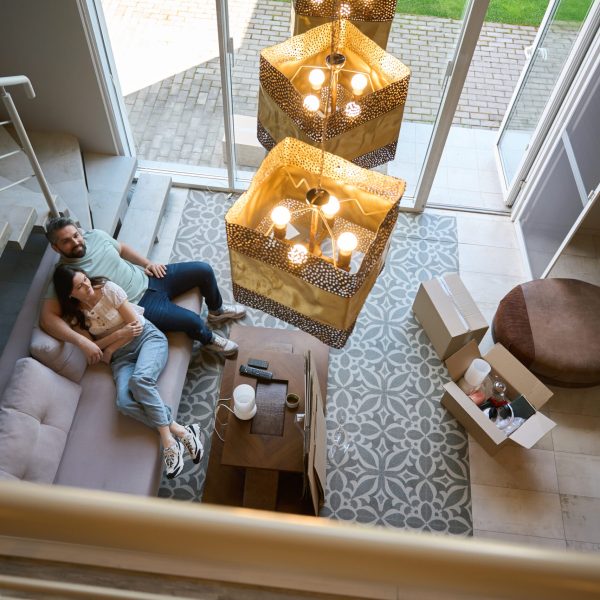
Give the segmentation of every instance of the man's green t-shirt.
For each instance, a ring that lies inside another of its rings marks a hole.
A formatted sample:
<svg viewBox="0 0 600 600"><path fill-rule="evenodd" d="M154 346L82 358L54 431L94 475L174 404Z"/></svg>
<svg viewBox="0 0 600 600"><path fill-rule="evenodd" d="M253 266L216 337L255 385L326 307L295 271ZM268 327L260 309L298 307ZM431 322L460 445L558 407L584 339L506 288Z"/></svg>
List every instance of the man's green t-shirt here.
<svg viewBox="0 0 600 600"><path fill-rule="evenodd" d="M148 278L141 267L135 265L123 259L119 253L119 243L102 230L94 230L86 231L83 235L87 248L85 256L81 258L66 258L61 256L60 263L81 269L91 277L103 276L120 286L126 293L129 301L133 303L139 302L148 287ZM46 298L56 297L53 284L51 281L46 294Z"/></svg>

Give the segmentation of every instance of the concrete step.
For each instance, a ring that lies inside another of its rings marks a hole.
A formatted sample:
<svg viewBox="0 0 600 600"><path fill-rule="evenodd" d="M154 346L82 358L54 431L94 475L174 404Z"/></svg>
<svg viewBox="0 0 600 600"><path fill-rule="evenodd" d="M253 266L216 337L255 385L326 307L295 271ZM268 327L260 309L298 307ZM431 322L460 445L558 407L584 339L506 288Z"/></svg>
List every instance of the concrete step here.
<svg viewBox="0 0 600 600"><path fill-rule="evenodd" d="M113 156L102 154L84 152L83 156L84 168L86 176L93 227L113 235L118 225L122 221L127 208L127 195L133 179L137 165L137 159L130 157Z"/></svg>
<svg viewBox="0 0 600 600"><path fill-rule="evenodd" d="M24 206L7 206L0 203L0 222L5 222L9 223L11 231L9 237L9 242L19 247L21 250L24 249L27 242L37 220L37 212L35 208Z"/></svg>
<svg viewBox="0 0 600 600"><path fill-rule="evenodd" d="M50 132L35 132L29 131L28 135L52 193L58 195L69 209L70 215L78 220L84 229L90 229L92 225L89 209L87 189L80 148L77 138L69 134ZM24 152L0 161L0 176L13 181L23 178L32 173L32 169L28 159ZM0 128L0 154L18 146L13 136L6 128ZM21 185L31 191L40 192L38 180L34 178Z"/></svg>
<svg viewBox="0 0 600 600"><path fill-rule="evenodd" d="M128 245L144 256L148 256L156 239L165 208L166 201L171 185L171 180L169 176L144 173L139 177L130 203L124 218L117 240Z"/></svg>
<svg viewBox="0 0 600 600"><path fill-rule="evenodd" d="M9 240L11 229L10 223L4 221L0 221L0 255L2 254Z"/></svg>
<svg viewBox="0 0 600 600"><path fill-rule="evenodd" d="M0 207L23 207L34 208L37 214L34 226L34 231L43 231L46 223L49 217L49 210L45 198L42 193L33 191L21 185L10 188L0 193ZM66 215L75 218L62 198L55 195L53 197L59 211ZM0 188L7 184L11 181L0 175Z"/></svg>

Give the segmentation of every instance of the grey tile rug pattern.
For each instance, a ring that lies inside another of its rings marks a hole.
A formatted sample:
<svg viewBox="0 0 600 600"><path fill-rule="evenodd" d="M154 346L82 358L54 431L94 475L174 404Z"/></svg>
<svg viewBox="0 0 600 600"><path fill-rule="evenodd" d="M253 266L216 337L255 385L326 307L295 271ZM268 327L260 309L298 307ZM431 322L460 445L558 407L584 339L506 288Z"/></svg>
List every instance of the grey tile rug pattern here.
<svg viewBox="0 0 600 600"><path fill-rule="evenodd" d="M411 307L419 282L458 268L456 224L453 217L401 213L394 233L386 265L361 312L354 331L343 350L331 350L327 399L328 455L326 500L320 516L412 530L468 535L472 533L467 440L464 430L440 404L443 382L448 379L447 372L412 313ZM183 423L198 422L202 428L206 452L199 466L187 461L183 474L174 480L163 480L159 496L196 501L201 500L223 359L195 345L177 419ZM232 301L228 254L225 235L224 214L236 199L224 193L191 191L184 210L171 262L196 259L209 262L215 270L225 302ZM290 327L282 321L250 308L243 324L270 327Z"/></svg>

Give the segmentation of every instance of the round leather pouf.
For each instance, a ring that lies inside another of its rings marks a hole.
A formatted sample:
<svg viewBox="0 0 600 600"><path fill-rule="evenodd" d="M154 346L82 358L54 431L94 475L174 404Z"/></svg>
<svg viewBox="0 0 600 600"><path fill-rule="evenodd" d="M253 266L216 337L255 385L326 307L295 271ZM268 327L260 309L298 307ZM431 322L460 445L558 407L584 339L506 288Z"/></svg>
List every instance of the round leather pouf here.
<svg viewBox="0 0 600 600"><path fill-rule="evenodd" d="M518 285L501 300L492 324L492 338L504 346L537 376L545 382L560 386L577 387L587 387L600 384L600 287L575 279L542 279Z"/></svg>

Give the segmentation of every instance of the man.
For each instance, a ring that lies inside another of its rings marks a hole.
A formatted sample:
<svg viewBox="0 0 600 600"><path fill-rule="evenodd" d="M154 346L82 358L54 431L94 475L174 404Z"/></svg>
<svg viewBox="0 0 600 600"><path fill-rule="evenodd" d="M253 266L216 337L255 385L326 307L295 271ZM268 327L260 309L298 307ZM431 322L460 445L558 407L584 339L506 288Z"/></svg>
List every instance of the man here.
<svg viewBox="0 0 600 600"><path fill-rule="evenodd" d="M46 235L54 250L61 255L60 262L85 271L90 276L105 276L124 289L130 302L140 305L145 309L145 316L162 331L183 331L194 340L198 340L207 348L227 356L235 354L238 349L237 344L212 332L198 314L178 306L172 302L173 298L195 287L199 288L209 310L207 321L211 323L219 323L227 319L240 319L246 314L242 306L223 304L212 266L203 262L190 262L165 265L152 262L125 244L121 244L101 230L93 230L83 233L70 218L59 217L49 220L46 229ZM62 319L61 309L51 283L42 306L40 325L49 334L58 339L70 342L82 349L90 365L101 361L102 352L93 342L75 331Z"/></svg>

